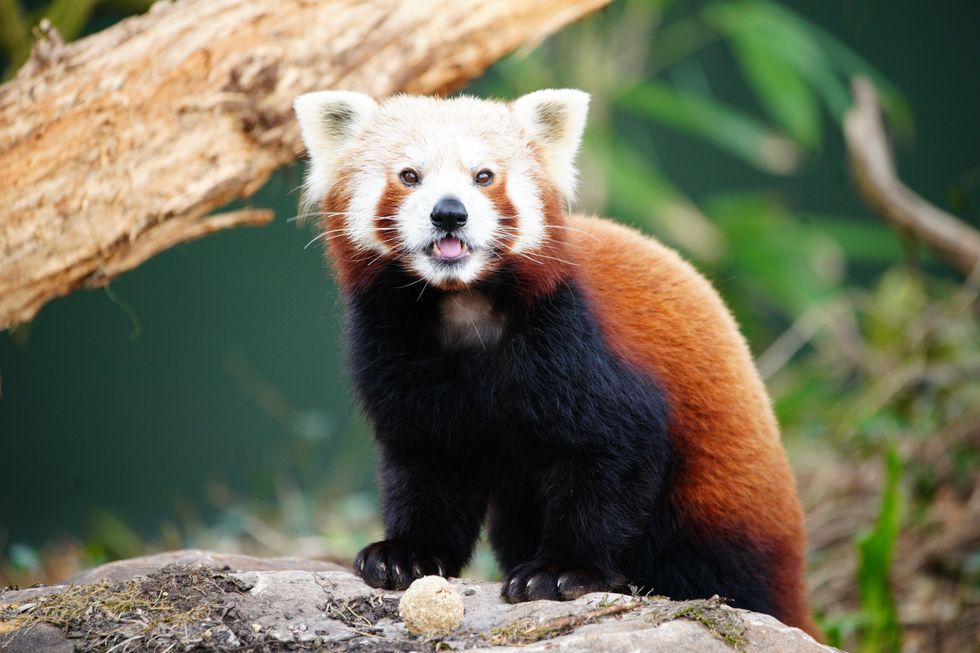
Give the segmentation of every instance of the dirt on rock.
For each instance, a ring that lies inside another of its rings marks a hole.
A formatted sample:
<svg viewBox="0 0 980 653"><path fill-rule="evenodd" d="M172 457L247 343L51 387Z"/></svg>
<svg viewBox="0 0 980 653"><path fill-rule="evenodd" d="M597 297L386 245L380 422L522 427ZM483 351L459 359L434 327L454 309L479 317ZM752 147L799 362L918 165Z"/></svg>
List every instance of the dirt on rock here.
<svg viewBox="0 0 980 653"><path fill-rule="evenodd" d="M251 588L239 579L202 567L169 565L150 575L125 581L103 581L88 585L72 586L63 592L40 597L32 604L0 606L0 620L8 620L16 610L21 629L28 630L39 624L49 624L61 629L67 639L71 640L76 650L80 652L113 650L122 653L128 651L203 650L240 650L254 644L254 633L237 613L236 601Z"/></svg>
<svg viewBox="0 0 980 653"><path fill-rule="evenodd" d="M728 608L720 598L676 602L663 597L595 593L570 602L539 601L512 605L500 600L498 584L453 579L449 581L463 599L465 609L461 626L443 637L411 635L399 615L400 593L375 590L347 571L310 569L311 565L299 560L300 569L268 569L268 561L240 559L229 565L221 564L221 554L173 552L179 564L162 564L148 574L146 560L114 563L111 569L92 570L93 580L76 584L0 592L0 649L3 653L72 652L254 651L259 652L304 651L379 653L383 651L470 651L493 650L520 653L527 647L570 653L634 650L677 653L826 653L832 650L767 616Z"/></svg>
<svg viewBox="0 0 980 653"><path fill-rule="evenodd" d="M330 598L323 607L324 611L331 617L340 621L349 626L358 627L373 628L381 619L399 619L399 597L375 593L367 596L362 596L341 600Z"/></svg>

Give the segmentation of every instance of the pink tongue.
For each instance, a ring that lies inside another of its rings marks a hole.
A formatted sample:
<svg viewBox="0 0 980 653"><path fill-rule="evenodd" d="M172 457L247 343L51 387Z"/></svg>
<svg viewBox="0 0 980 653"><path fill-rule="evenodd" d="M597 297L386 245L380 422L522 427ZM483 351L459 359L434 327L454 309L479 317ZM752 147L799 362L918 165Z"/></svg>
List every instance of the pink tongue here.
<svg viewBox="0 0 980 653"><path fill-rule="evenodd" d="M447 237L440 240L438 244L439 249L442 255L447 258L455 258L461 255L462 251L462 242L457 238L451 237Z"/></svg>

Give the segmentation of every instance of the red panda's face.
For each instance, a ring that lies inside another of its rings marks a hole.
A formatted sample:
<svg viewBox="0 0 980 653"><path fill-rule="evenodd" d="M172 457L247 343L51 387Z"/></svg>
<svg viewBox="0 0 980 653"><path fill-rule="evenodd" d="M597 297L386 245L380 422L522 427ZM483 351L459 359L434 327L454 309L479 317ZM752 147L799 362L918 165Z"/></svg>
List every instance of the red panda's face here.
<svg viewBox="0 0 980 653"><path fill-rule="evenodd" d="M539 91L509 104L463 97L446 100L399 95L378 104L366 96L347 92L310 93L297 99L296 108L310 160L305 186L307 206L324 215L323 225L332 237L345 237L362 258L395 260L416 277L439 287L463 287L489 275L509 256L531 256L548 242L550 222L546 210L555 195L572 196L575 178L573 162L583 129L588 97L579 91Z"/></svg>

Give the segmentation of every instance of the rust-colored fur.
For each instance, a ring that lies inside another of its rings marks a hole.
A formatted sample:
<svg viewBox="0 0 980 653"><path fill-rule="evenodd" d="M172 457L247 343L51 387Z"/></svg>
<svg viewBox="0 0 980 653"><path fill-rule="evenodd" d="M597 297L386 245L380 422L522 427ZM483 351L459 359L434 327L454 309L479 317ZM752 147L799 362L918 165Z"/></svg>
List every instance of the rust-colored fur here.
<svg viewBox="0 0 980 653"><path fill-rule="evenodd" d="M796 492L794 478L779 441L779 431L764 388L746 344L728 310L706 280L673 251L631 229L606 220L576 216L568 219L569 233L565 253L577 266L575 273L591 297L593 308L609 343L624 358L640 368L648 370L661 382L672 404L671 437L681 459L686 462L668 490L707 535L735 527L777 545L773 556L785 561L777 591L782 600L780 618L815 635L818 631L810 621L803 580L804 520Z"/></svg>

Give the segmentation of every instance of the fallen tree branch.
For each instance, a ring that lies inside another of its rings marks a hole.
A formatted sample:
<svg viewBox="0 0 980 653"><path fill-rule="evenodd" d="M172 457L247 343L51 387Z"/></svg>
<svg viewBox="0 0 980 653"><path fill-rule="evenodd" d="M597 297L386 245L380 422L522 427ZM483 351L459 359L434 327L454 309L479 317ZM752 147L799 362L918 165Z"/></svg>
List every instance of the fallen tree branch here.
<svg viewBox="0 0 980 653"><path fill-rule="evenodd" d="M479 5L439 0L317 0L182 0L156 3L148 15L128 19L98 34L64 46L49 29L43 46L12 81L0 87L0 329L31 319L45 302L78 288L98 286L172 245L230 226L267 223L272 214L252 211L205 217L233 199L251 196L278 167L293 161L301 149L290 101L300 93L323 88L344 88L381 96L394 92L441 93L454 89L521 44L537 42L560 27L605 4L609 0L497 0Z"/></svg>
<svg viewBox="0 0 980 653"><path fill-rule="evenodd" d="M844 116L844 134L857 186L864 199L873 210L900 230L926 243L942 258L968 277L980 266L980 232L954 216L934 206L907 187L898 179L882 121L879 103L872 83L864 78L855 78L852 82L855 104Z"/></svg>

